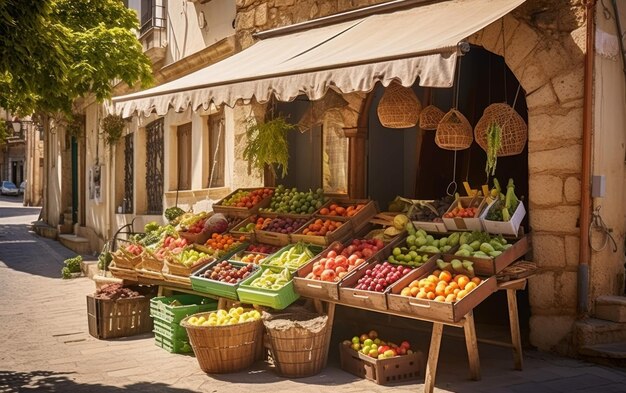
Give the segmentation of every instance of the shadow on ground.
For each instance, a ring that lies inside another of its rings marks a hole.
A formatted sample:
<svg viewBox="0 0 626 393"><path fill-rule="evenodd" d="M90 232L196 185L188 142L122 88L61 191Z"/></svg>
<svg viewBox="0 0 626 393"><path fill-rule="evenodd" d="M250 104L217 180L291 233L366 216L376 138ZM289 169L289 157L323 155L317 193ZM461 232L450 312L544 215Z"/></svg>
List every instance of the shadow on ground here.
<svg viewBox="0 0 626 393"><path fill-rule="evenodd" d="M107 392L116 393L153 392L182 393L192 393L193 391L185 389L175 388L162 383L154 383L144 382L127 385L123 387L110 386L96 383L92 384L84 383L78 383L72 379L72 373L67 373L37 370L30 372L0 371L0 392L6 393L37 392L49 392L94 393Z"/></svg>
<svg viewBox="0 0 626 393"><path fill-rule="evenodd" d="M27 230L24 224L12 224L10 225L0 225L0 267L3 262L9 268L18 271L50 278L60 278L64 259L76 256L76 253L64 247L59 243L53 240L42 238Z"/></svg>
<svg viewBox="0 0 626 393"><path fill-rule="evenodd" d="M30 215L34 216L38 216L41 209L40 207L0 207L0 219L6 218L26 216Z"/></svg>

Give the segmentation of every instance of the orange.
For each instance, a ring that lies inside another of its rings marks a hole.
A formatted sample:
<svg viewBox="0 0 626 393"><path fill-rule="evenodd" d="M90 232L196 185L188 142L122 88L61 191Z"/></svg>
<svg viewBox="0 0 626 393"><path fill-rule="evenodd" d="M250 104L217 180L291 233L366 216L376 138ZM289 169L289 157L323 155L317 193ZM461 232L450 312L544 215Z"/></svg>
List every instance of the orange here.
<svg viewBox="0 0 626 393"><path fill-rule="evenodd" d="M465 275L461 274L459 274L454 277L454 281L458 283L458 281L462 278L464 278L468 280L469 282L469 278Z"/></svg>
<svg viewBox="0 0 626 393"><path fill-rule="evenodd" d="M453 294L458 295L458 293L462 290L458 288L457 288L453 290Z"/></svg>
<svg viewBox="0 0 626 393"><path fill-rule="evenodd" d="M436 284L437 283L439 282L439 277L434 275L430 275L427 277L427 281L428 280Z"/></svg>
<svg viewBox="0 0 626 393"><path fill-rule="evenodd" d="M457 283L453 281L451 282L447 285L453 289L459 289L459 287L458 283Z"/></svg>
<svg viewBox="0 0 626 393"><path fill-rule="evenodd" d="M456 301L456 295L452 294L448 294L445 299L446 302L450 302L451 303Z"/></svg>
<svg viewBox="0 0 626 393"><path fill-rule="evenodd" d="M441 302L445 302L446 298L445 296L438 296L433 300Z"/></svg>
<svg viewBox="0 0 626 393"><path fill-rule="evenodd" d="M454 293L455 288L449 285L445 287L444 294L447 296Z"/></svg>
<svg viewBox="0 0 626 393"><path fill-rule="evenodd" d="M435 293L433 292L428 292L426 296L428 300L434 300L436 297Z"/></svg>
<svg viewBox="0 0 626 393"><path fill-rule="evenodd" d="M450 282L452 279L452 275L450 272L446 271L442 271L439 275L439 279L442 280L446 282Z"/></svg>
<svg viewBox="0 0 626 393"><path fill-rule="evenodd" d="M415 287L411 287L413 288L409 288L410 295L414 297L416 297L419 292L420 292L419 288Z"/></svg>
<svg viewBox="0 0 626 393"><path fill-rule="evenodd" d="M441 270L438 269L436 270L431 274L434 275L438 277L439 277L440 273L441 275Z"/></svg>
<svg viewBox="0 0 626 393"><path fill-rule="evenodd" d="M482 281L479 277L475 277L471 279L471 282L473 282L477 285L479 285Z"/></svg>
<svg viewBox="0 0 626 393"><path fill-rule="evenodd" d="M402 289L401 294L401 296L410 296L411 294L411 288L405 287L407 288Z"/></svg>
<svg viewBox="0 0 626 393"><path fill-rule="evenodd" d="M477 287L476 283L472 282L468 282L464 289L468 292L469 292Z"/></svg>
<svg viewBox="0 0 626 393"><path fill-rule="evenodd" d="M409 285L410 288L420 288L422 287L418 284L420 284L417 280L413 280Z"/></svg>
<svg viewBox="0 0 626 393"><path fill-rule="evenodd" d="M467 276L463 276L459 278L457 282L459 286L459 288L464 289L465 289L466 285L470 282L469 278L465 277Z"/></svg>
<svg viewBox="0 0 626 393"><path fill-rule="evenodd" d="M435 292L437 296L444 296L445 294L445 285L438 285L436 288Z"/></svg>
<svg viewBox="0 0 626 393"><path fill-rule="evenodd" d="M427 294L424 292L419 292L416 297L416 298L421 299L427 299Z"/></svg>
<svg viewBox="0 0 626 393"><path fill-rule="evenodd" d="M457 299L458 300L459 300L463 298L467 295L468 292L464 290L462 290L456 295Z"/></svg>

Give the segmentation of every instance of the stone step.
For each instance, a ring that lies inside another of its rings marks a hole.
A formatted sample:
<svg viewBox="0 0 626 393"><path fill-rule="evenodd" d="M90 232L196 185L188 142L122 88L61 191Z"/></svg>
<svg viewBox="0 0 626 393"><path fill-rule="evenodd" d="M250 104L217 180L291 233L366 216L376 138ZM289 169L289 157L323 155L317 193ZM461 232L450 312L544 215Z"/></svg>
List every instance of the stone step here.
<svg viewBox="0 0 626 393"><path fill-rule="evenodd" d="M589 318L582 320L576 321L574 327L574 342L577 348L581 348L600 344L604 344L618 342L626 342L626 323L621 323L593 318Z"/></svg>
<svg viewBox="0 0 626 393"><path fill-rule="evenodd" d="M622 296L600 296L595 301L595 318L621 323L626 323L626 297Z"/></svg>
<svg viewBox="0 0 626 393"><path fill-rule="evenodd" d="M57 227L58 234L73 234L74 226L71 224L58 224Z"/></svg>
<svg viewBox="0 0 626 393"><path fill-rule="evenodd" d="M59 234L59 240L61 244L70 249L78 254L91 254L91 251L88 239L74 235L70 234Z"/></svg>
<svg viewBox="0 0 626 393"><path fill-rule="evenodd" d="M81 270L83 273L83 275L91 279L93 279L94 276L98 274L98 261L96 260L83 260L81 263Z"/></svg>
<svg viewBox="0 0 626 393"><path fill-rule="evenodd" d="M33 229L37 235L51 239L56 239L58 235L58 229L49 225L44 222L40 221L33 223L32 227Z"/></svg>
<svg viewBox="0 0 626 393"><path fill-rule="evenodd" d="M606 365L611 366L623 367L626 366L626 342L617 342L611 343L599 344L581 347L579 350L579 354L587 360Z"/></svg>

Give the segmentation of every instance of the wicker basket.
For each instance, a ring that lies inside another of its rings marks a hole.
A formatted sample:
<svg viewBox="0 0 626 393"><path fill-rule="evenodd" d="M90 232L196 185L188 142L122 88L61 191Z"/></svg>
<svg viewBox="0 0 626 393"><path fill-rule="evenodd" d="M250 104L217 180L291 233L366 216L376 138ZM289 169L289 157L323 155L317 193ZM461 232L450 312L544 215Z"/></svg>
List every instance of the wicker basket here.
<svg viewBox="0 0 626 393"><path fill-rule="evenodd" d="M172 262L170 257L165 259L165 264L167 267L167 272L172 275L175 275L187 277L197 270L211 262L215 261L214 257L208 255L200 259L193 265L188 267L176 262Z"/></svg>
<svg viewBox="0 0 626 393"><path fill-rule="evenodd" d="M252 321L233 325L202 327L186 323L190 316L181 321L180 325L186 328L192 347L201 369L207 373L229 373L241 371L249 367L254 363L258 344L262 339L263 325L261 320ZM192 315L198 317L207 316L211 313L201 313Z"/></svg>
<svg viewBox="0 0 626 393"><path fill-rule="evenodd" d="M112 259L115 263L118 268L127 269L134 269L140 262L141 264L142 259L141 255L133 255L129 253L125 253L121 250L111 253Z"/></svg>
<svg viewBox="0 0 626 393"><path fill-rule="evenodd" d="M501 127L501 145L497 153L498 157L516 155L522 153L526 144L528 133L527 125L521 116L512 107L505 103L496 103L488 106L474 129L475 140L483 150L487 151L487 131L493 121Z"/></svg>
<svg viewBox="0 0 626 393"><path fill-rule="evenodd" d="M151 252L144 250L141 255L142 259L142 265L145 270L157 272L161 272L164 266L164 261L159 259Z"/></svg>
<svg viewBox="0 0 626 393"><path fill-rule="evenodd" d="M386 89L379 103L377 110L379 119L382 125L387 128L408 128L413 127L417 124L422 107L420 102L412 89L403 86L393 81Z"/></svg>
<svg viewBox="0 0 626 393"><path fill-rule="evenodd" d="M265 318L264 323L269 337L270 349L277 373L284 377L293 378L308 377L319 373L323 368L328 349L328 317L307 313L290 313L275 315ZM320 318L314 326L306 326L306 322L310 322L316 318Z"/></svg>
<svg viewBox="0 0 626 393"><path fill-rule="evenodd" d="M427 130L436 130L439 123L443 118L445 114L442 110L437 107L433 105L429 105L421 111L419 118L419 125L420 129Z"/></svg>
<svg viewBox="0 0 626 393"><path fill-rule="evenodd" d="M438 125L435 137L435 142L440 148L448 150L461 150L469 148L473 141L473 134L471 125L464 115L457 110L453 108L446 114Z"/></svg>

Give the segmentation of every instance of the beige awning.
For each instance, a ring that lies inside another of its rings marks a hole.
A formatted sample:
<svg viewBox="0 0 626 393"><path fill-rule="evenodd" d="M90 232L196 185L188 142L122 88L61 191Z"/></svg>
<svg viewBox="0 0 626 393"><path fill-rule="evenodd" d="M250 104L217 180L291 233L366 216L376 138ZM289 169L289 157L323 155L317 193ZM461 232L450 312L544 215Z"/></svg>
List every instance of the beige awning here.
<svg viewBox="0 0 626 393"><path fill-rule="evenodd" d="M304 93L312 100L320 99L331 86L336 90L346 93L357 91L371 91L378 81L387 86L393 79L408 87L418 80L421 86L438 87L450 87L453 83L458 43L513 10L526 0L452 0L384 14L371 15L354 20L262 40L245 50L217 63L168 83L143 91L114 98L115 112L127 118L136 112L147 116L154 111L159 115L164 115L171 108L177 111L186 110L190 105L194 111L202 106L206 110L210 104L233 106L238 99L248 100L253 98L260 102L267 102L273 93L279 101L290 101Z"/></svg>

